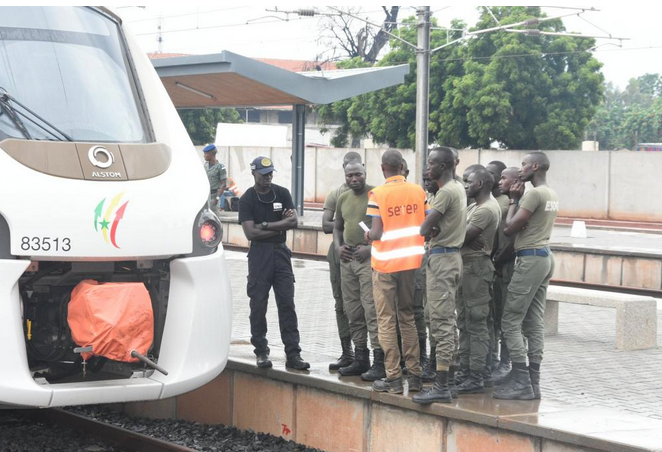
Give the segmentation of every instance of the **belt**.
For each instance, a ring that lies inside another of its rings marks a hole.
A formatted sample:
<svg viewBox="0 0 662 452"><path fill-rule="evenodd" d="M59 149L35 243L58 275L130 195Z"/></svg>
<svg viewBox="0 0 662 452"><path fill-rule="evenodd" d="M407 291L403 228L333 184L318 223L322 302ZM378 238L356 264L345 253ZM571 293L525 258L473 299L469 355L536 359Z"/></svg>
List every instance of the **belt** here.
<svg viewBox="0 0 662 452"><path fill-rule="evenodd" d="M528 256L533 256L548 257L550 252L548 248L542 248L538 249L526 249L520 250L515 253L517 257Z"/></svg>
<svg viewBox="0 0 662 452"><path fill-rule="evenodd" d="M459 252L460 250L459 248L455 247L435 247L429 250L430 255L431 254L441 254Z"/></svg>
<svg viewBox="0 0 662 452"><path fill-rule="evenodd" d="M279 243L268 242L252 241L250 246L253 247L265 247L272 248L277 249L275 248L287 249L287 246L285 242Z"/></svg>

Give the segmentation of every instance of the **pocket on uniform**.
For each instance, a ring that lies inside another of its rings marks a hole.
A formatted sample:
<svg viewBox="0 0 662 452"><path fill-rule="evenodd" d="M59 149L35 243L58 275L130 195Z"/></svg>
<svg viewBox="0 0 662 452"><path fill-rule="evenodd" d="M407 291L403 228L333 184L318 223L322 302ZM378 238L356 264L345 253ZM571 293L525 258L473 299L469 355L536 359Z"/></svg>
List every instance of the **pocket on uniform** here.
<svg viewBox="0 0 662 452"><path fill-rule="evenodd" d="M512 280L511 283L508 287L508 291L519 295L526 295L530 293L532 286L530 285L526 285L514 284L513 284Z"/></svg>

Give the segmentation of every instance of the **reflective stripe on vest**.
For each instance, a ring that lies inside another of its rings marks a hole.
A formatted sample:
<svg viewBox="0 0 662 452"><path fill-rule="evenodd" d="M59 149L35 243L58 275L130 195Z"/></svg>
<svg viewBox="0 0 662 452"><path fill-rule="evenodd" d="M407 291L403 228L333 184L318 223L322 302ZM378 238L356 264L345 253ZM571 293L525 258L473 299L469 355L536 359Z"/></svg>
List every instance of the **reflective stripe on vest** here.
<svg viewBox="0 0 662 452"><path fill-rule="evenodd" d="M382 252L373 247L371 251L371 256L378 260L386 261L403 258L408 258L414 256L421 256L425 254L425 250L424 246L414 246L406 248L401 248L390 251Z"/></svg>
<svg viewBox="0 0 662 452"><path fill-rule="evenodd" d="M382 236L381 241L385 241L394 240L407 237L412 237L412 236L416 237L420 236L420 226L414 226L385 232Z"/></svg>
<svg viewBox="0 0 662 452"><path fill-rule="evenodd" d="M372 190L370 196L368 214L380 215L384 231L380 240L375 240L372 245L371 263L374 270L384 273L391 273L416 269L420 267L424 253L424 238L420 234L420 226L425 218L425 193L421 187L413 184L407 183L402 176L395 176L386 180L385 184Z"/></svg>

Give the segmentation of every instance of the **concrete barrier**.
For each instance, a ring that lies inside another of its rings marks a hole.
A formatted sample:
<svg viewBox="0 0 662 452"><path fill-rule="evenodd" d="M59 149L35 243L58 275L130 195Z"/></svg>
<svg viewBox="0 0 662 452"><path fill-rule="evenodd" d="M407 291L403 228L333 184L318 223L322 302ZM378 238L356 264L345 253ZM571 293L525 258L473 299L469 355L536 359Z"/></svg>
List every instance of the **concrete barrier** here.
<svg viewBox="0 0 662 452"><path fill-rule="evenodd" d="M504 401L492 398L490 393L462 396L449 404L436 403L422 407L411 401L411 395L395 395L375 392L357 377L340 379L326 370L326 364L309 372L287 372L279 362L273 369L258 369L253 360L234 358L229 360L225 371L212 382L192 392L162 401L124 404L124 411L131 415L159 418L173 418L210 424L220 424L267 433L330 452L424 452L598 452L650 452L660 450L653 440L662 428L662 421L642 417L608 409L586 409L551 401Z"/></svg>
<svg viewBox="0 0 662 452"><path fill-rule="evenodd" d="M662 197L644 195L662 191L662 179L656 177L656 169L662 166L662 153L628 152L587 152L558 150L545 152L550 157L551 167L548 177L549 184L557 191L560 199L560 215L566 217L633 221L662 222ZM342 158L346 152L353 150L361 155L365 163L368 183L374 185L384 183L379 161L385 149L305 148L304 198L306 202L323 203L327 194L343 182ZM218 159L227 165L228 173L243 191L254 184L249 166L253 158L262 155L272 158L278 171L273 183L291 188L291 149L274 147L219 147ZM529 151L515 150L459 150L460 162L457 171L460 175L468 165L479 163L485 165L494 160L501 160L508 166L520 167L522 158ZM416 155L411 149L400 150L407 161L411 172L410 179L418 180L415 163Z"/></svg>
<svg viewBox="0 0 662 452"><path fill-rule="evenodd" d="M558 334L558 303L568 303L616 309L616 349L625 351L645 349L657 347L657 306L654 298L626 294L557 286L550 286L548 290L545 314L545 335Z"/></svg>

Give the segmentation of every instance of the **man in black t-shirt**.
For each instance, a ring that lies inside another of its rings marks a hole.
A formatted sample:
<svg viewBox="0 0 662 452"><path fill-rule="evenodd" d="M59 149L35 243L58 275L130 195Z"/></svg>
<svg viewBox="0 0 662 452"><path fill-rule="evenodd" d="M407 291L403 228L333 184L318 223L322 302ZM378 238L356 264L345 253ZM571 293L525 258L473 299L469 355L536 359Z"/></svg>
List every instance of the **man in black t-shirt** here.
<svg viewBox="0 0 662 452"><path fill-rule="evenodd" d="M286 245L286 231L297 227L297 216L290 193L286 188L271 183L274 169L271 159L264 157L258 157L250 164L255 183L239 200L239 221L246 237L251 243L248 255L248 277L247 294L250 299L251 342L255 348L258 367L271 367L268 343L266 338L267 328L266 316L269 292L273 286L276 299L281 336L287 357L286 367L301 370L309 368L309 363L303 361L300 355L298 322L294 302L294 277L291 262L291 252Z"/></svg>

